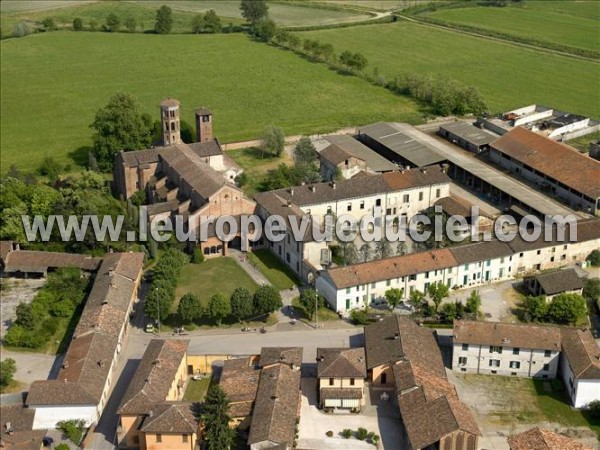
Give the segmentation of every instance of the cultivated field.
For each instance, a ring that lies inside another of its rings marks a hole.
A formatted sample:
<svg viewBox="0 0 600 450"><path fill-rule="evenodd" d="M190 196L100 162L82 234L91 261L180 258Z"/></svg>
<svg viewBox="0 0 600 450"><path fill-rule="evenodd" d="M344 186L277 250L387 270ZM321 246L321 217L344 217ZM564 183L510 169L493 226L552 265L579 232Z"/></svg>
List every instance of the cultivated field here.
<svg viewBox="0 0 600 450"><path fill-rule="evenodd" d="M322 65L311 63L289 52L251 41L246 35L234 34L192 36L56 32L3 41L1 45L1 122L2 170L6 171L12 163L26 169L36 168L44 155L51 155L64 163L85 162L92 131L89 127L98 108L106 104L111 95L118 91L128 91L140 100L144 110L157 119L159 101L169 95L181 100L183 119L193 124L193 109L203 105L213 109L216 135L224 142L256 138L264 127L271 123L281 126L288 135L331 131L349 125L359 125L382 120L418 122L420 118L414 103L355 77L341 76Z"/></svg>
<svg viewBox="0 0 600 450"><path fill-rule="evenodd" d="M311 38L334 44L337 52L349 50L362 52L369 60L368 72L378 67L380 73L389 78L408 72L427 72L456 79L466 84L475 85L484 95L490 108L496 112L503 111L531 103L539 103L600 118L600 92L597 88L600 77L600 63L549 54L516 46L511 44L473 37L458 33L403 21L399 23L297 33L304 38ZM578 82L565 82L568 78Z"/></svg>
<svg viewBox="0 0 600 450"><path fill-rule="evenodd" d="M427 16L453 23L467 25L547 42L594 50L600 50L600 20L599 16L600 5L597 1L589 2L567 2L540 1L536 2L527 2L522 5L501 8L487 7L473 7L439 10Z"/></svg>

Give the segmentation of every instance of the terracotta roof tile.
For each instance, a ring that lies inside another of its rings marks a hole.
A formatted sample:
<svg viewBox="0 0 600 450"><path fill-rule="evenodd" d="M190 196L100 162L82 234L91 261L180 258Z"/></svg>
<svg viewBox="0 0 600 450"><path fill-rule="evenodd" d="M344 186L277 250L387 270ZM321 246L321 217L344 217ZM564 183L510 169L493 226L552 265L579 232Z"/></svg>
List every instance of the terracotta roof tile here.
<svg viewBox="0 0 600 450"><path fill-rule="evenodd" d="M259 363L262 368L274 364L279 363L290 364L294 366L300 367L302 363L303 351L302 347L262 347Z"/></svg>
<svg viewBox="0 0 600 450"><path fill-rule="evenodd" d="M365 351L363 347L358 348L317 348L317 377L320 378L366 378L367 374Z"/></svg>
<svg viewBox="0 0 600 450"><path fill-rule="evenodd" d="M570 438L550 431L535 427L526 431L509 437L508 442L510 450L592 450L592 448Z"/></svg>
<svg viewBox="0 0 600 450"><path fill-rule="evenodd" d="M562 348L574 374L577 379L600 379L600 350L590 330L586 328L569 328L560 328L562 339Z"/></svg>
<svg viewBox="0 0 600 450"><path fill-rule="evenodd" d="M141 427L141 431L148 433L164 433L191 434L198 433L199 423L193 404L189 402L167 402L163 403L152 405L152 415L145 418Z"/></svg>
<svg viewBox="0 0 600 450"><path fill-rule="evenodd" d="M536 275L535 278L543 290L546 295L552 295L567 291L577 290L583 288L583 283L574 269L567 269L563 270L548 272Z"/></svg>

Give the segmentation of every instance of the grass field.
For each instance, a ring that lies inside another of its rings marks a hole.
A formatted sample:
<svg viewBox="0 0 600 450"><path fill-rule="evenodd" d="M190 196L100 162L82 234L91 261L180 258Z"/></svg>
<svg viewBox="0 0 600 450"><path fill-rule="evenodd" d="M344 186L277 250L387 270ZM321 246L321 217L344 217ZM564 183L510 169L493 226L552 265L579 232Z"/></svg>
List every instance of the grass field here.
<svg viewBox="0 0 600 450"><path fill-rule="evenodd" d="M250 148L231 150L227 151L227 155L231 157L237 164L243 168L248 177L248 181L243 187L244 192L251 197L259 191L260 185L265 175L269 170L274 169L281 164L292 165L293 161L289 153L285 152L279 157L275 158L263 157L262 159L260 150L251 146Z"/></svg>
<svg viewBox="0 0 600 450"><path fill-rule="evenodd" d="M2 34L11 34L14 24L22 20L39 23L45 18L52 18L58 26L71 26L73 19L77 17L81 18L87 27L91 19L100 24L104 23L108 14L113 12L124 22L125 18L132 17L136 19L139 29L152 29L154 25L156 10L165 3L173 9L173 33L190 33L192 16L214 9L221 18L223 26L229 23L240 24L245 22L241 15L239 0L134 0L124 1L104 0L87 2L79 1L27 1L19 2L9 1L5 6L2 0ZM325 25L365 20L369 18L370 14L348 10L332 10L273 3L269 7L269 16L280 25L289 26Z"/></svg>
<svg viewBox="0 0 600 450"><path fill-rule="evenodd" d="M46 154L64 163L75 161L85 163L92 132L89 127L95 113L116 91L127 91L136 96L146 111L158 120L158 104L164 97L173 96L181 101L183 119L193 124L193 109L203 105L213 110L215 135L223 142L257 138L265 126L271 123L281 126L288 135L331 131L349 125L359 125L382 120L418 122L421 118L414 103L355 77L341 76L322 65L310 63L292 53L251 41L246 35L235 34L191 36L57 32L1 41L1 121L2 171L6 171L12 163L26 169L35 168Z"/></svg>
<svg viewBox="0 0 600 450"><path fill-rule="evenodd" d="M214 258L206 261L200 264L188 264L182 270L176 292L177 299L187 293L195 293L206 305L213 294L220 293L228 298L237 287L244 287L253 293L258 287L246 272L231 258ZM178 304L178 299L174 305L173 313L175 312Z"/></svg>
<svg viewBox="0 0 600 450"><path fill-rule="evenodd" d="M190 379L187 386L183 397L183 401L198 402L200 403L203 402L211 383L212 379L211 376L197 380Z"/></svg>
<svg viewBox="0 0 600 450"><path fill-rule="evenodd" d="M405 72L427 72L450 77L479 88L492 111L501 112L532 103L538 103L596 118L600 117L600 91L597 87L600 76L600 63L586 61L544 53L504 43L464 35L449 31L437 29L406 22L399 23L297 33L304 38L314 38L333 44L337 51L349 50L362 52L369 60L368 71L378 67L380 73L390 78ZM576 79L577 83L565 82L569 78Z"/></svg>
<svg viewBox="0 0 600 450"><path fill-rule="evenodd" d="M314 311L308 312L305 308L300 302L299 297L292 299L292 304L294 308L299 315L301 320L308 322L314 322ZM320 322L336 320L339 320L340 318L337 313L326 307L320 307L317 314L319 323Z"/></svg>
<svg viewBox="0 0 600 450"><path fill-rule="evenodd" d="M543 2L527 2L521 5L502 8L484 7L473 7L449 9L442 9L429 14L427 16L449 22L497 31L521 37L525 37L556 44L562 44L585 49L600 50L600 22L597 14L600 9L600 5L597 1L589 2L570 2L566 5L560 1L562 8L554 9L552 0ZM587 13L582 15L582 10Z"/></svg>
<svg viewBox="0 0 600 450"><path fill-rule="evenodd" d="M277 290L289 289L298 284L298 280L294 273L280 260L272 253L268 250L264 249L260 249L248 254L251 263L255 263L260 271Z"/></svg>

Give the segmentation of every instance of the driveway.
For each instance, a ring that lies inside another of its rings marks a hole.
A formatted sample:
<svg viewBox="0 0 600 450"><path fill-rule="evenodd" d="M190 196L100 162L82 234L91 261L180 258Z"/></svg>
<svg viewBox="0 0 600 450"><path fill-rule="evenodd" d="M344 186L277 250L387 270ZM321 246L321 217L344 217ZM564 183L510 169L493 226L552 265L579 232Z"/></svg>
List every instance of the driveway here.
<svg viewBox="0 0 600 450"><path fill-rule="evenodd" d="M309 450L333 450L337 449L352 450L375 450L375 446L365 441L360 441L355 438L345 439L340 435L341 431L347 428L356 431L360 426L380 436L382 444L380 448L400 450L399 444L401 440L400 421L397 406L392 398L385 403L375 394L372 399L367 389L365 401L366 403L359 414L326 414L317 408L317 378L302 378L301 416L299 426L298 448ZM330 437L326 436L327 431L333 431L334 435Z"/></svg>

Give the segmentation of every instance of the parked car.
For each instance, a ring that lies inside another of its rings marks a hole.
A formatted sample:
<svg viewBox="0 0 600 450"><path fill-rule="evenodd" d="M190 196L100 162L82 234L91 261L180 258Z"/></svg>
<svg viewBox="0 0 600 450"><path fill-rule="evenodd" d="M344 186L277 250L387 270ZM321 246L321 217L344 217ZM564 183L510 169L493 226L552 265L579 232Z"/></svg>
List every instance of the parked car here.
<svg viewBox="0 0 600 450"><path fill-rule="evenodd" d="M153 323L147 323L145 327L145 332L149 333L153 333L155 328Z"/></svg>

